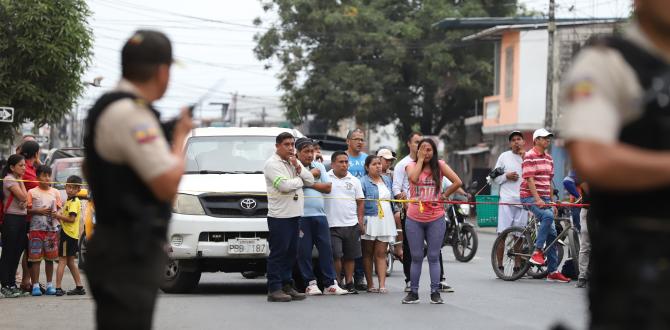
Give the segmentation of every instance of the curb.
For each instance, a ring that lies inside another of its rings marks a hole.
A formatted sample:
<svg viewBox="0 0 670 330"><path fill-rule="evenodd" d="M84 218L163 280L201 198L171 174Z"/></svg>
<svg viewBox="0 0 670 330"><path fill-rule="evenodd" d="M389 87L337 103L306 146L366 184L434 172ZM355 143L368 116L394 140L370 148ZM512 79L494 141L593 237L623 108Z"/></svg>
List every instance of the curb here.
<svg viewBox="0 0 670 330"><path fill-rule="evenodd" d="M472 221L472 219L471 218L466 221L469 223L474 227L477 233L478 233L497 236L497 227L481 227L477 225L476 221Z"/></svg>
<svg viewBox="0 0 670 330"><path fill-rule="evenodd" d="M475 227L477 232L483 234L497 236L496 228L494 227L479 227L477 226Z"/></svg>

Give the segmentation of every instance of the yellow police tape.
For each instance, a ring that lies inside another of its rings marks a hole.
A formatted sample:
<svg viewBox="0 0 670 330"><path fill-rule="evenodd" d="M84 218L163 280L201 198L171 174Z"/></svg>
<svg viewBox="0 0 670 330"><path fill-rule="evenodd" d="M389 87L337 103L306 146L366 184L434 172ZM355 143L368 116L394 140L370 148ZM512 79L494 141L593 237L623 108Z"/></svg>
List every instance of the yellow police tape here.
<svg viewBox="0 0 670 330"><path fill-rule="evenodd" d="M13 179L6 179L2 178L4 179L0 179L0 181L5 181L22 182L27 183L25 182L36 183L42 183L42 181L36 180ZM51 185L52 184L72 185L87 186L89 185L86 183L71 183L63 182L52 181L48 182L44 182Z"/></svg>
<svg viewBox="0 0 670 330"><path fill-rule="evenodd" d="M384 202L407 203L414 202L418 202L420 213L424 212L423 202L415 200L393 199L369 199L365 198L361 199L353 199L349 197L323 196L302 196L305 198L316 198L327 199L348 200L377 201L378 215L380 219L384 217L384 211L381 203ZM231 192L213 192L216 193L231 195L266 197L272 197L266 193ZM71 183L55 181L44 182L51 185L54 184L88 186L88 183ZM14 179L0 179L0 181L28 182L33 183L42 183L42 181L36 180ZM272 196L279 197L294 198L295 195L287 194L277 194ZM195 193L200 191L184 191ZM208 193L212 193L210 190Z"/></svg>
<svg viewBox="0 0 670 330"><path fill-rule="evenodd" d="M343 196L342 197L334 196L320 196L302 196L305 198L318 198L323 199L346 200L377 201L378 215L380 219L384 217L382 202L399 203L405 204L412 203L418 204L420 213L424 213L425 210L424 203L435 203L457 205L461 204L474 205L523 205L521 206L533 205L528 203L512 203L490 202L451 201L446 199L440 200L427 201L406 199L379 199L364 198L360 199ZM209 191L206 193L217 193L229 195L251 196L264 197L276 197L295 198L296 194L282 194L272 195L265 193L235 192L229 192ZM562 203L546 203L546 206L560 206L583 207L588 207L590 204ZM45 183L54 184L88 186L88 183L72 183L52 181ZM0 179L0 181L7 181L41 183L41 181L35 180L13 179ZM183 190L179 192L201 193L201 191Z"/></svg>

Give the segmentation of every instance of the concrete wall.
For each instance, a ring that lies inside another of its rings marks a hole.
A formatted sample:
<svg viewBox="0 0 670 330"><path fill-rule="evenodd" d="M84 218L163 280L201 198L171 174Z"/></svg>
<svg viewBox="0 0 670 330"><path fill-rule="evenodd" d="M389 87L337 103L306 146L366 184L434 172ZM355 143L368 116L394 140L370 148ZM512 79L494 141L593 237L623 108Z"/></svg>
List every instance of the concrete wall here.
<svg viewBox="0 0 670 330"><path fill-rule="evenodd" d="M518 119L517 123L521 127L542 126L545 120L547 77L548 35L547 30L520 31L519 56L520 61L519 84Z"/></svg>
<svg viewBox="0 0 670 330"><path fill-rule="evenodd" d="M484 107L485 111L484 116L483 127L490 127L513 124L517 122L517 113L519 93L519 74L520 70L519 51L519 31L513 31L503 34L500 45L500 94L484 98ZM507 50L511 47L512 51L512 55L511 59L513 62L512 69L508 70L507 62L509 58ZM490 105L498 102L497 111L495 115L491 113L492 109L497 108ZM511 88L506 82L509 78L512 80Z"/></svg>

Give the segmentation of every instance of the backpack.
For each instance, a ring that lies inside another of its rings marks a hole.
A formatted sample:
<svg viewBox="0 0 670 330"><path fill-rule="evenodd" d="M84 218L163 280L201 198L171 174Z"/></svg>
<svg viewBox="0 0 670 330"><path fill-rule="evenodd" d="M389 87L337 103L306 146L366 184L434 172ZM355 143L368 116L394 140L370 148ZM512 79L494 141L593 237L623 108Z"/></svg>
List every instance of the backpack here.
<svg viewBox="0 0 670 330"><path fill-rule="evenodd" d="M564 276L569 278L573 280L577 279L579 274L578 267L572 258L567 258L569 259L566 259L561 270L561 272Z"/></svg>

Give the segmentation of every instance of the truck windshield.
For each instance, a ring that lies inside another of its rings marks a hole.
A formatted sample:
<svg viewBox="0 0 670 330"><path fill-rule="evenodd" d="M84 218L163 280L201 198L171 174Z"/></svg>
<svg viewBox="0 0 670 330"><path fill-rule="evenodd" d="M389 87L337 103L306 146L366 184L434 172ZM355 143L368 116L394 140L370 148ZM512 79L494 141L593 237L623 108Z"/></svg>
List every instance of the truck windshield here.
<svg viewBox="0 0 670 330"><path fill-rule="evenodd" d="M198 136L189 138L186 147L186 173L193 174L199 173L204 174L245 173L262 173L265 161L275 152L275 137L271 136L207 136L197 137Z"/></svg>

